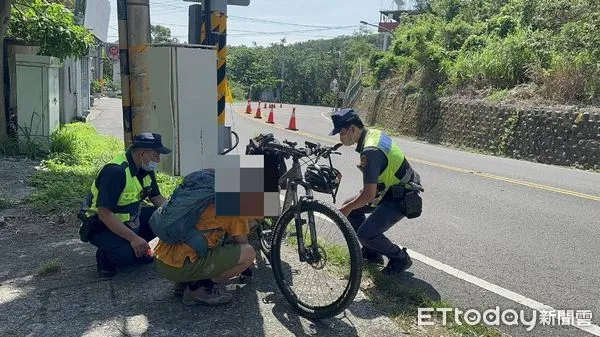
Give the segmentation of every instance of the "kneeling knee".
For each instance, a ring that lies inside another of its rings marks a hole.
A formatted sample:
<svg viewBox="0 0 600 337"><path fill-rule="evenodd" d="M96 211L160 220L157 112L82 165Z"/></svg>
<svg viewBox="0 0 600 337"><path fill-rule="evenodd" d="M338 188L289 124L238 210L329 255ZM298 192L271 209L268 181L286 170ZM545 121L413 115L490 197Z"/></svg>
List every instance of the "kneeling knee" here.
<svg viewBox="0 0 600 337"><path fill-rule="evenodd" d="M241 260L245 263L252 262L256 256L256 254L255 250L253 246L249 244L242 244L241 247Z"/></svg>
<svg viewBox="0 0 600 337"><path fill-rule="evenodd" d="M367 242L371 240L372 240L372 235L370 235L370 233L362 228L360 228L356 233L361 243L363 242Z"/></svg>

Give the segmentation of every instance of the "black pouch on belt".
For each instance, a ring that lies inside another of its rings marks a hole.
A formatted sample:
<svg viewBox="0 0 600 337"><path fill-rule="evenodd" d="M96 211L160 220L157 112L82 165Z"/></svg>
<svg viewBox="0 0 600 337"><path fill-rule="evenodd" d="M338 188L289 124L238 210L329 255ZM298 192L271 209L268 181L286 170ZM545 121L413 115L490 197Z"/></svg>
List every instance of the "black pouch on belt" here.
<svg viewBox="0 0 600 337"><path fill-rule="evenodd" d="M409 219L417 218L421 215L422 211L422 199L418 192L414 190L405 190L403 197L399 200L400 208L401 212Z"/></svg>

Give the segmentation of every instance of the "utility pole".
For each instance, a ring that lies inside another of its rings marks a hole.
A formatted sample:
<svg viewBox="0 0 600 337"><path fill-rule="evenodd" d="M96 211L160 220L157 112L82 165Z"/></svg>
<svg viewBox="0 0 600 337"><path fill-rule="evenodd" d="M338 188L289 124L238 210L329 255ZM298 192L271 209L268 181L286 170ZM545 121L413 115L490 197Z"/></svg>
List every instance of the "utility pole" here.
<svg viewBox="0 0 600 337"><path fill-rule="evenodd" d="M283 99L283 95L284 79L285 63L283 57L282 58L282 62L281 79L281 86L280 99L280 103L282 103Z"/></svg>
<svg viewBox="0 0 600 337"><path fill-rule="evenodd" d="M147 57L150 19L149 14L149 0L117 0L119 28L119 41L121 68L121 83L123 95L122 101L123 111L124 141L127 148L131 144L133 136L143 132L149 132L151 127L149 103L148 64Z"/></svg>
<svg viewBox="0 0 600 337"><path fill-rule="evenodd" d="M333 80L331 84L331 88L334 93L335 97L334 98L334 105L333 112L335 112L338 110L337 103L338 105L339 96L341 81L341 64L342 52L340 51L335 51L338 55L338 65L336 73L337 77Z"/></svg>

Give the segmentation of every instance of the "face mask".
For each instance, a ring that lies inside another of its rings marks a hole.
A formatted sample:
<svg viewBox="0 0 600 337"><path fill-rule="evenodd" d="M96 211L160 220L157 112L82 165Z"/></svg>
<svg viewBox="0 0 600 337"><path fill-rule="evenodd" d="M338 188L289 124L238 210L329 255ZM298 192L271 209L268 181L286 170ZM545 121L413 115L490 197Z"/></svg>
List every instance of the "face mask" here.
<svg viewBox="0 0 600 337"><path fill-rule="evenodd" d="M351 135L351 128L349 128L346 132L344 136L340 137L341 138L340 140L342 144L348 146L352 144L353 134L353 132Z"/></svg>
<svg viewBox="0 0 600 337"><path fill-rule="evenodd" d="M150 159L148 164L143 164L142 167L145 171L155 171L158 165L158 163L151 160Z"/></svg>

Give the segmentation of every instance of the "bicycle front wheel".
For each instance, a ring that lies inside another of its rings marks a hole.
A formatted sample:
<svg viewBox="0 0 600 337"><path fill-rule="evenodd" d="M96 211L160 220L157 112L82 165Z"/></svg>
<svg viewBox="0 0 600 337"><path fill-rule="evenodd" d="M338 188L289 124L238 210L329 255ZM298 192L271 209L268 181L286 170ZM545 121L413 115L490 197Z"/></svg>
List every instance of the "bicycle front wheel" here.
<svg viewBox="0 0 600 337"><path fill-rule="evenodd" d="M284 212L277 222L271 248L271 263L277 284L287 301L303 316L311 318L320 318L333 317L345 310L353 301L358 291L362 275L362 260L358 239L348 220L337 209L322 201L316 200L302 201L299 211L298 206L294 206ZM304 254L299 253L299 244L303 240ZM296 224L296 215L298 209L300 232Z"/></svg>

